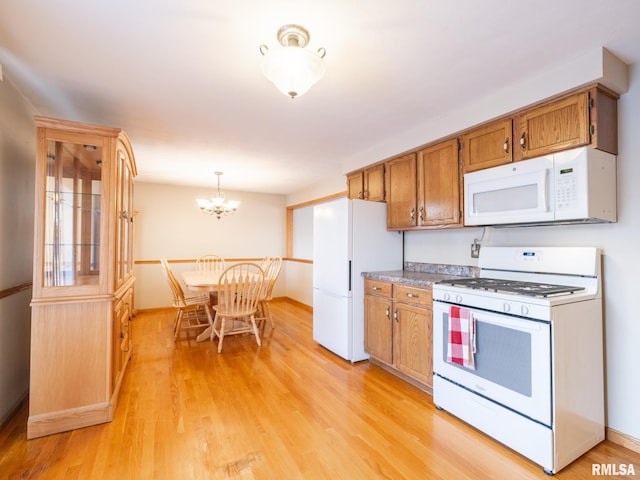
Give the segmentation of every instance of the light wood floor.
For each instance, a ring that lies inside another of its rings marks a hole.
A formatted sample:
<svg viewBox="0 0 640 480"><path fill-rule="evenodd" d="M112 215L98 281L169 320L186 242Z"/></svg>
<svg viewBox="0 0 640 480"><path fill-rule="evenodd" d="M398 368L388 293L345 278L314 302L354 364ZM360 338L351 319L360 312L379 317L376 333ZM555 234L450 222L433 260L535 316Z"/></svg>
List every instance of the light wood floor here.
<svg viewBox="0 0 640 480"><path fill-rule="evenodd" d="M174 343L170 326L173 314L143 313L134 319L133 332L135 351L126 376L113 423L26 441L26 407L0 433L0 479L213 479L222 478L261 479L520 479L547 478L541 468L433 406L431 396L364 361L353 366L318 346L312 339L310 313L287 301L272 302L276 328L272 331L267 325L262 348L258 348L251 336L225 338L223 353L216 354L217 342L196 344L194 332L186 333ZM592 479L592 463L635 464L636 475L640 475L640 455L605 441L555 476L559 479Z"/></svg>

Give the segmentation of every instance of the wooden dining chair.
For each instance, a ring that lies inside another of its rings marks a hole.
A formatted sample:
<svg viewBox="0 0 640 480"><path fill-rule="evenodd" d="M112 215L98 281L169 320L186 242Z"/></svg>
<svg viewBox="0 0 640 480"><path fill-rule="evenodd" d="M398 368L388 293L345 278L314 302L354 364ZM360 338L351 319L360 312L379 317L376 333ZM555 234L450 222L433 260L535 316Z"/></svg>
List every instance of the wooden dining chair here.
<svg viewBox="0 0 640 480"><path fill-rule="evenodd" d="M180 330L201 329L213 325L209 296L207 293L198 295L186 296L183 289L172 270L166 258L161 258L161 263L165 277L170 287L173 297L173 306L176 311L176 316L174 322L174 339L176 339Z"/></svg>
<svg viewBox="0 0 640 480"><path fill-rule="evenodd" d="M272 299L273 289L280 272L282 263L282 258L278 256L274 257L270 257L268 263L263 268L265 274L265 278L262 292L261 293L258 305L258 318L255 319L260 325L268 320L273 330L274 326L273 319L272 317L269 304Z"/></svg>
<svg viewBox="0 0 640 480"><path fill-rule="evenodd" d="M210 254L199 256L199 258L196 261L196 271L205 272L222 272L226 267L225 259L221 256Z"/></svg>
<svg viewBox="0 0 640 480"><path fill-rule="evenodd" d="M196 261L196 271L204 273L211 273L224 271L226 267L226 263L224 258L220 256L212 254L207 254L199 257ZM213 306L218 303L218 296L217 292L210 292L209 296L210 300L210 305Z"/></svg>
<svg viewBox="0 0 640 480"><path fill-rule="evenodd" d="M257 345L261 345L260 337L255 320L257 306L263 286L264 273L258 264L247 262L242 262L229 267L222 273L218 291L220 301L214 306L215 314L211 336L212 341L215 335L219 337L218 348L218 354L222 351L224 336L248 333L255 335Z"/></svg>
<svg viewBox="0 0 640 480"><path fill-rule="evenodd" d="M265 277L268 268L272 260L272 257L268 256L264 256L266 257L263 257L259 265L265 273Z"/></svg>

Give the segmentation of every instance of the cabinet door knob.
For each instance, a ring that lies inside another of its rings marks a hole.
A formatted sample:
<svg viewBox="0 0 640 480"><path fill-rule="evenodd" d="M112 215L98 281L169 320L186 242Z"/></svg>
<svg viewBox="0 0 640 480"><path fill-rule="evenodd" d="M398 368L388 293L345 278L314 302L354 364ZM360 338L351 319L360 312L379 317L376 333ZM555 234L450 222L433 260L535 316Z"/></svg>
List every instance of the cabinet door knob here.
<svg viewBox="0 0 640 480"><path fill-rule="evenodd" d="M424 206L421 206L419 210L419 218L420 222L423 222L424 220Z"/></svg>
<svg viewBox="0 0 640 480"><path fill-rule="evenodd" d="M415 207L412 207L410 211L410 218L412 222L415 221Z"/></svg>
<svg viewBox="0 0 640 480"><path fill-rule="evenodd" d="M503 146L504 151L507 155L509 152L509 138L506 138L504 143Z"/></svg>
<svg viewBox="0 0 640 480"><path fill-rule="evenodd" d="M520 143L522 151L526 151L526 132L523 132L520 139Z"/></svg>
<svg viewBox="0 0 640 480"><path fill-rule="evenodd" d="M390 316L390 310L388 306L386 309L386 316L389 320Z"/></svg>

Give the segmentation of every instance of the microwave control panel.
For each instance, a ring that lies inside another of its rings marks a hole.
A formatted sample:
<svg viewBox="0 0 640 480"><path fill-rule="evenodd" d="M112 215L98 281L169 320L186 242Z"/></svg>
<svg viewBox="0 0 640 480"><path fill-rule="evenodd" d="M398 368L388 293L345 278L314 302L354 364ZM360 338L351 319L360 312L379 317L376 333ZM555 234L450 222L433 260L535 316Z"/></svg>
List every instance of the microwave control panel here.
<svg viewBox="0 0 640 480"><path fill-rule="evenodd" d="M568 167L566 168L560 168L556 174L556 178L555 203L556 209L570 208L574 208L578 198L576 173L574 167Z"/></svg>

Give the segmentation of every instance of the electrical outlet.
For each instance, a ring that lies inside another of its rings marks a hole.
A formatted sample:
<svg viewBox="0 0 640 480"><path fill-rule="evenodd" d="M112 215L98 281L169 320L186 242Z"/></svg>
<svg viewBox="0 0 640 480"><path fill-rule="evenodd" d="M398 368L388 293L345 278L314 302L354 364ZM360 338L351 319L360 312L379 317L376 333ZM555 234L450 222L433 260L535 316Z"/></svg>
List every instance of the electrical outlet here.
<svg viewBox="0 0 640 480"><path fill-rule="evenodd" d="M471 244L471 258L479 258L480 244L477 240L473 240L475 241Z"/></svg>

